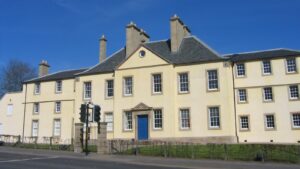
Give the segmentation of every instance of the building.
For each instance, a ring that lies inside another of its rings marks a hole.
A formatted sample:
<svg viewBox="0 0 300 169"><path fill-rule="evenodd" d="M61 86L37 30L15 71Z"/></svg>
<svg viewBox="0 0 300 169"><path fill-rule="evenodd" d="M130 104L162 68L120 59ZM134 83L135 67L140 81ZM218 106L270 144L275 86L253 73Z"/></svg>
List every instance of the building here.
<svg viewBox="0 0 300 169"><path fill-rule="evenodd" d="M48 137L53 136L59 138L61 142L66 142L74 137L74 125L79 122L79 109L81 104L90 101L101 106L102 116L101 120L107 122L107 138L114 139L160 140L199 142L204 143L268 142L281 143L300 143L300 107L299 92L300 76L299 72L300 58L300 51L285 49L277 49L226 55L219 54L191 33L189 29L176 14L170 20L170 40L150 41L148 34L133 23L126 25L126 46L107 58L106 53L107 39L103 36L99 41L99 63L92 67L86 69L70 70L48 74L49 64L44 60L39 66L39 77L28 81L24 82L24 90L20 93L9 93L4 96L1 101L0 125L2 134L12 134L27 137ZM92 124L91 138L97 138L96 124ZM15 125L10 122L16 120L22 125Z"/></svg>

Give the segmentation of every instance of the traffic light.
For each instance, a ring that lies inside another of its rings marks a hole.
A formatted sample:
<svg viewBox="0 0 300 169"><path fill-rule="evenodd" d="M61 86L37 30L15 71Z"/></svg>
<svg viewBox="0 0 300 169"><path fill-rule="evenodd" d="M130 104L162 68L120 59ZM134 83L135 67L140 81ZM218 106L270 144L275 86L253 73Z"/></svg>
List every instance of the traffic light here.
<svg viewBox="0 0 300 169"><path fill-rule="evenodd" d="M94 121L96 122L100 122L101 118L101 110L100 106L96 105L94 107Z"/></svg>
<svg viewBox="0 0 300 169"><path fill-rule="evenodd" d="M87 108L85 104L81 104L80 113L80 121L83 123L85 123L86 119Z"/></svg>

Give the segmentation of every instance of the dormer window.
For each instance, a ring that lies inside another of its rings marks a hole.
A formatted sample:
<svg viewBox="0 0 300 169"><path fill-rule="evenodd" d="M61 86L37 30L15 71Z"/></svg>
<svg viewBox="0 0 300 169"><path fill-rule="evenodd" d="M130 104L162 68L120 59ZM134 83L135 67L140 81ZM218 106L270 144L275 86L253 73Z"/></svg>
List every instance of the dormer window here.
<svg viewBox="0 0 300 169"><path fill-rule="evenodd" d="M40 94L40 83L35 83L34 92L34 94Z"/></svg>

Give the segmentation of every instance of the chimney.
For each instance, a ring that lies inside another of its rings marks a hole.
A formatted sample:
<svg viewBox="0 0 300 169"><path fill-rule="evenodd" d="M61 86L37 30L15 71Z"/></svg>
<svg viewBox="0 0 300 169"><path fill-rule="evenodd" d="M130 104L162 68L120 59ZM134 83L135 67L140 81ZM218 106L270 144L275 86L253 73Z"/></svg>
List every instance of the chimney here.
<svg viewBox="0 0 300 169"><path fill-rule="evenodd" d="M99 40L99 62L102 63L106 58L106 54L107 46L106 48L107 44L107 40L103 34L102 36Z"/></svg>
<svg viewBox="0 0 300 169"><path fill-rule="evenodd" d="M145 31L140 29L132 22L126 26L126 57L127 57L139 47L139 45L145 42L148 42L150 37L147 35Z"/></svg>
<svg viewBox="0 0 300 169"><path fill-rule="evenodd" d="M41 77L47 75L49 70L50 65L46 62L48 61L42 60L40 64L39 65L39 77Z"/></svg>
<svg viewBox="0 0 300 169"><path fill-rule="evenodd" d="M177 52L180 46L182 40L185 36L189 36L190 35L190 31L188 27L185 25L184 24L176 14L170 19L171 37L171 51L173 52Z"/></svg>

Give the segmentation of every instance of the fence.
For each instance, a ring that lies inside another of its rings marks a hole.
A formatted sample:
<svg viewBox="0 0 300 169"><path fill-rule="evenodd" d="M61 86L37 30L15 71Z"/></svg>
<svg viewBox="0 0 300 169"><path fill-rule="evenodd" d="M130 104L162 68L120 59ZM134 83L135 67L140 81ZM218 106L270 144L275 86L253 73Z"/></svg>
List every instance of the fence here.
<svg viewBox="0 0 300 169"><path fill-rule="evenodd" d="M109 143L109 152L112 154L141 155L149 156L172 157L180 158L201 159L216 159L229 160L260 161L276 161L283 162L300 163L300 145L290 145L268 144L205 144L207 145L201 144L190 143L174 142L152 141L139 142L127 140L110 140Z"/></svg>

